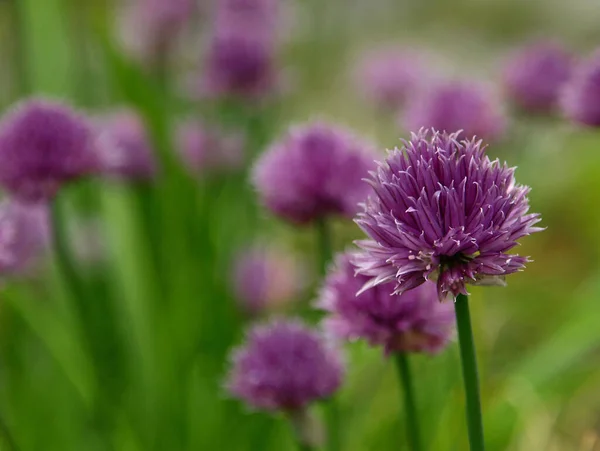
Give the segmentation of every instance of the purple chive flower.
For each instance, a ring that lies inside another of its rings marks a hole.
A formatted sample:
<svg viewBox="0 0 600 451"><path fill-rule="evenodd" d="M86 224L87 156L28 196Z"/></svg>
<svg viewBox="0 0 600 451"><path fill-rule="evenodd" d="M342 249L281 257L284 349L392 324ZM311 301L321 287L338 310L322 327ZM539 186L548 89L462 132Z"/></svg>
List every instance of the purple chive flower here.
<svg viewBox="0 0 600 451"><path fill-rule="evenodd" d="M100 170L104 175L114 176L128 180L149 180L156 176L157 169L152 147L142 120L135 112L128 110L122 110L99 120L98 143L97 147L100 163Z"/></svg>
<svg viewBox="0 0 600 451"><path fill-rule="evenodd" d="M596 127L600 126L600 50L598 50L588 59L580 63L575 69L572 77L566 85L561 97L561 104L564 114L572 121L579 124Z"/></svg>
<svg viewBox="0 0 600 451"><path fill-rule="evenodd" d="M525 47L513 55L506 66L504 76L504 86L511 100L518 106L524 110L534 112L538 111L545 112L551 111L557 104L559 93L565 82L569 79L573 63L573 57L561 46L552 42L538 42Z"/></svg>
<svg viewBox="0 0 600 451"><path fill-rule="evenodd" d="M266 94L273 90L277 82L274 64L274 53L271 45L260 37L253 36L240 30L233 32L219 33L211 39L201 82L201 93L211 97L228 97L255 98Z"/></svg>
<svg viewBox="0 0 600 451"><path fill-rule="evenodd" d="M51 199L63 184L78 179L94 172L97 166L93 135L87 121L69 107L59 103L36 99L22 102L5 114L0 123L0 184L12 194L22 200L35 201Z"/></svg>
<svg viewBox="0 0 600 451"><path fill-rule="evenodd" d="M465 284L503 284L503 276L523 269L529 258L506 253L517 244L517 240L542 229L533 226L540 220L539 214L528 214L528 187L517 184L514 178L514 169L491 160L485 154L485 148L476 139L459 141L457 133L451 134L421 131L391 153L372 178L373 193L356 221L370 239L358 243L364 251L355 261L359 272L370 279L363 289L395 281L395 292L401 294L422 284L427 280L436 280L440 300L463 293L468 295Z"/></svg>
<svg viewBox="0 0 600 451"><path fill-rule="evenodd" d="M278 74L275 68L276 47L277 3L270 0L220 0L217 5L212 33L209 42L201 79L201 94L213 97L237 97L249 99L258 98L273 91L278 83Z"/></svg>
<svg viewBox="0 0 600 451"><path fill-rule="evenodd" d="M363 92L364 96L374 104L385 110L396 110L403 105L405 101L416 88L423 76L423 69L417 57L402 49L384 48L369 52L359 62L357 67L356 82L357 87Z"/></svg>
<svg viewBox="0 0 600 451"><path fill-rule="evenodd" d="M187 169L195 175L217 172L226 172L241 168L244 160L244 144L242 136L234 134L225 135L217 130L208 129L196 121L190 121L180 124L177 130L177 148Z"/></svg>
<svg viewBox="0 0 600 451"><path fill-rule="evenodd" d="M408 103L404 120L407 130L418 130L423 127L432 128L450 133L461 129L466 137L479 136L488 141L498 140L504 132L506 127L506 120L499 106L494 100L492 95L483 87L472 83L451 81L434 85L412 97Z"/></svg>
<svg viewBox="0 0 600 451"><path fill-rule="evenodd" d="M194 10L194 0L133 0L124 14L124 31L125 39L139 56L145 60L154 60L162 58L172 45L175 40L189 22Z"/></svg>
<svg viewBox="0 0 600 451"><path fill-rule="evenodd" d="M349 131L338 126L321 123L315 123L292 129L261 156L254 167L253 180L263 202L277 216L297 224L304 224L325 216L336 214L351 217L358 211L358 203L366 198L369 188L362 180L374 166L376 155L370 146L362 142Z"/></svg>
<svg viewBox="0 0 600 451"><path fill-rule="evenodd" d="M0 205L0 274L9 275L22 275L28 273L49 243L49 219L46 204L24 204L14 200L5 200Z"/></svg>
<svg viewBox="0 0 600 451"><path fill-rule="evenodd" d="M227 388L232 395L244 401L253 408L271 411L281 411L292 412L301 410L309 404L330 397L340 386L344 372L341 358L337 351L326 344L320 334L298 321L274 321L267 325L256 326L248 332L246 344L234 351L232 366L227 383Z"/></svg>
<svg viewBox="0 0 600 451"><path fill-rule="evenodd" d="M292 258L288 253L284 253L274 248L269 248L262 246L256 246L241 253L236 260L233 273L233 283L238 301L246 312L252 315L256 315L266 310L280 307L293 300L297 296L303 285L303 277L301 269L297 261Z"/></svg>
<svg viewBox="0 0 600 451"><path fill-rule="evenodd" d="M325 328L335 336L344 339L366 339L371 345L384 347L387 354L395 352L416 352L437 353L445 347L453 336L455 323L454 309L452 303L439 303L435 284L427 282L400 295L393 294L395 284L389 283L376 286L356 295L369 280L369 276L355 275L356 268L351 262L352 254L340 254L336 259L336 267L328 274L317 306L331 314L325 320Z"/></svg>

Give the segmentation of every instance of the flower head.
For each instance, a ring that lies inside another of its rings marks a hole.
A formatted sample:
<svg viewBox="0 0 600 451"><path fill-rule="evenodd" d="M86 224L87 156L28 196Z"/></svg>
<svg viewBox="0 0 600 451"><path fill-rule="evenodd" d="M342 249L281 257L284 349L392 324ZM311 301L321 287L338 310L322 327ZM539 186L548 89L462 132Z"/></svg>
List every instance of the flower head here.
<svg viewBox="0 0 600 451"><path fill-rule="evenodd" d="M389 283L376 286L356 295L370 279L363 275L355 275L356 267L351 263L352 255L348 253L337 256L335 268L327 275L317 306L331 314L325 320L325 328L335 336L344 339L365 339L372 345L385 347L386 353L399 352L420 352L435 353L441 351L449 342L453 334L455 321L453 305L449 303L439 303L434 283L427 282L400 295L393 294L395 284Z"/></svg>
<svg viewBox="0 0 600 451"><path fill-rule="evenodd" d="M276 84L276 75L274 67L274 54L272 46L261 37L257 37L237 29L235 32L219 33L212 37L208 51L201 83L201 91L208 96L217 97L229 97L254 98L270 92Z"/></svg>
<svg viewBox="0 0 600 451"><path fill-rule="evenodd" d="M233 363L227 384L230 393L256 409L294 411L300 410L310 403L327 398L337 390L341 383L344 371L340 355L325 343L319 333L310 329L299 321L276 321L266 325L256 326L247 334L247 342L233 353Z"/></svg>
<svg viewBox="0 0 600 451"><path fill-rule="evenodd" d="M34 201L52 198L61 185L94 172L97 166L97 159L94 148L92 132L86 120L68 107L59 103L35 99L25 101L6 113L0 124L0 182L6 190L23 200Z"/></svg>
<svg viewBox="0 0 600 451"><path fill-rule="evenodd" d="M384 109L393 111L402 106L409 96L416 88L423 74L423 70L417 57L405 51L391 48L382 48L368 53L360 60L357 69L356 85L372 103Z"/></svg>
<svg viewBox="0 0 600 451"><path fill-rule="evenodd" d="M358 211L358 203L365 199L370 188L362 180L374 166L375 153L370 146L364 143L344 128L323 123L315 123L293 129L263 154L254 167L253 180L261 198L268 208L277 215L289 221L300 224L307 223L328 215L338 214L351 217Z"/></svg>
<svg viewBox="0 0 600 451"><path fill-rule="evenodd" d="M217 130L211 130L194 121L189 121L179 125L177 132L178 150L186 167L193 175L215 172L230 171L241 167L244 160L244 145L242 136L233 134L225 135Z"/></svg>
<svg viewBox="0 0 600 451"><path fill-rule="evenodd" d="M189 22L194 9L194 0L133 0L130 4L124 15L123 31L126 41L143 60L158 60L164 56L163 54L168 51L173 42Z"/></svg>
<svg viewBox="0 0 600 451"><path fill-rule="evenodd" d="M145 180L152 179L156 174L157 170L152 147L149 140L142 120L134 111L123 110L106 117L100 121L98 149L100 162L100 171L107 175L120 177L129 180Z"/></svg>
<svg viewBox="0 0 600 451"><path fill-rule="evenodd" d="M506 127L506 119L498 104L494 101L493 96L483 87L472 83L452 82L439 83L421 91L409 99L403 120L408 130L417 130L424 127L444 131L449 133L459 130L464 132L464 137L480 136L489 142L500 138Z"/></svg>
<svg viewBox="0 0 600 451"><path fill-rule="evenodd" d="M458 135L425 131L421 131L391 153L373 176L371 183L374 192L356 221L370 239L358 243L364 251L355 261L359 273L370 278L364 289L384 283L396 282L395 292L401 294L422 284L427 280L437 280L438 295L440 299L467 293L465 284L502 284L504 276L523 269L528 258L507 253L521 238L542 229L533 226L540 220L539 214L528 214L528 187L517 184L514 178L514 169L490 160L480 142L473 140L458 141Z"/></svg>
<svg viewBox="0 0 600 451"><path fill-rule="evenodd" d="M588 59L580 63L575 69L572 77L566 85L561 97L561 104L564 114L573 121L580 124L596 127L600 126L600 50L598 50Z"/></svg>
<svg viewBox="0 0 600 451"><path fill-rule="evenodd" d="M255 315L268 308L273 308L293 300L298 293L302 286L302 278L301 269L296 261L287 253L282 252L273 247L257 246L242 252L236 260L234 268L234 286L237 298L244 310Z"/></svg>
<svg viewBox="0 0 600 451"><path fill-rule="evenodd" d="M0 274L23 274L28 272L49 242L49 224L48 211L45 204L23 204L14 200L5 200L0 205Z"/></svg>
<svg viewBox="0 0 600 451"><path fill-rule="evenodd" d="M507 92L512 101L525 111L537 111L546 112L550 111L556 106L560 90L568 79L571 73L573 58L563 47L555 43L543 41L531 44L519 50L507 63L504 74L504 85Z"/></svg>

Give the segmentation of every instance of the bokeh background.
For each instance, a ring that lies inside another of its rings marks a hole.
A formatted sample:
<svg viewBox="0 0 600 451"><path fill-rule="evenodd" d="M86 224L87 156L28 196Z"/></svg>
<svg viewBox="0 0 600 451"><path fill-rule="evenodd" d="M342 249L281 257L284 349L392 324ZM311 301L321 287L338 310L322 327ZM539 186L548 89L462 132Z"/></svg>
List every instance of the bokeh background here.
<svg viewBox="0 0 600 451"><path fill-rule="evenodd" d="M51 252L27 275L4 277L0 291L0 417L22 450L294 450L293 436L284 418L250 411L222 389L229 348L241 341L245 326L258 318L241 305L244 289L236 286L236 264L250 247L267 245L286 259L290 271L271 271L275 280L294 285L293 298L270 306L262 315L295 313L315 321L318 316L309 307L320 281L315 229L286 226L261 207L249 182L250 166L257 156L290 125L320 117L344 124L374 143L382 155L407 135L394 113L380 111L367 102L356 85L355 68L365 51L383 44L408 48L426 61L427 76L482 81L495 89L508 117L507 134L487 152L518 167L517 181L531 186L531 210L542 214L545 231L525 239L518 252L534 258L526 271L509 277L507 288L473 288L471 302L480 370L488 450L600 451L600 234L600 132L571 124L558 114L538 117L517 113L503 100L499 86L504 58L515 48L535 38L551 37L583 58L600 45L600 8L596 1L514 0L328 0L282 0L276 17L278 88L252 99L221 99L198 91L214 17L214 4L199 0L162 61L151 51L143 14L130 14L125 1L85 0L0 0L0 110L27 95L38 94L67 100L93 116L125 107L135 110L143 120L161 168L154 180L138 183L102 179L83 182L61 193L71 243L86 296L74 297L56 269ZM344 451L402 449L404 436L400 398L392 364L377 350L358 342L347 346L348 374L339 398ZM415 356L414 371L427 450L467 450L463 397L456 345L436 357ZM232 140L240 154L235 164L210 166L192 174L178 156L177 126L190 118ZM334 248L343 250L361 233L351 221L340 219L334 222ZM0 439L0 449L12 449Z"/></svg>

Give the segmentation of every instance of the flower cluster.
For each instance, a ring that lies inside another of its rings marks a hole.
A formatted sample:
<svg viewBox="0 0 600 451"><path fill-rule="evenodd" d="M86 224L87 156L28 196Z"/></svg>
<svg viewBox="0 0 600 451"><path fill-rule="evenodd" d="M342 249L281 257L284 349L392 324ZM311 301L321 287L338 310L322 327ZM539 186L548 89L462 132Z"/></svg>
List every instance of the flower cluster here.
<svg viewBox="0 0 600 451"><path fill-rule="evenodd" d="M36 99L24 101L5 114L0 124L0 183L7 191L22 200L31 201L49 200L54 196L61 185L95 172L99 166L94 144L94 137L91 128L85 119L70 108L60 103Z"/></svg>
<svg viewBox="0 0 600 451"><path fill-rule="evenodd" d="M417 352L436 353L443 349L453 336L455 319L453 305L449 303L439 303L435 284L427 282L416 288L399 295L393 294L394 284L390 283L378 285L356 295L369 280L367 276L355 274L356 268L352 263L352 255L348 253L339 255L336 260L336 266L327 276L317 306L330 314L325 320L325 329L338 338L352 340L361 338L367 340L370 344L383 346L387 353L398 352Z"/></svg>
<svg viewBox="0 0 600 451"><path fill-rule="evenodd" d="M335 349L328 345L319 334L298 321L276 321L271 324L256 326L248 334L246 343L234 352L232 366L227 383L228 389L232 395L243 400L254 408L268 410L297 411L313 402L328 398L340 385L344 371L343 361Z"/></svg>
<svg viewBox="0 0 600 451"><path fill-rule="evenodd" d="M423 89L416 95L411 98L401 119L407 130L418 130L422 128L431 128L450 133L462 130L466 138L478 136L488 141L498 140L506 130L506 119L502 110L489 91L484 87L473 83L449 81L435 84Z"/></svg>
<svg viewBox="0 0 600 451"><path fill-rule="evenodd" d="M561 100L561 105L565 115L574 122L588 126L596 127L600 126L600 50L579 64L574 71L572 78L565 87Z"/></svg>
<svg viewBox="0 0 600 451"><path fill-rule="evenodd" d="M474 139L459 141L458 135L425 130L411 136L402 147L391 152L385 162L379 166L371 181L373 192L356 221L370 239L357 243L364 251L355 261L359 272L370 279L363 289L395 281L395 292L401 294L422 284L427 280L436 280L440 300L467 293L465 284L501 283L505 275L521 270L527 261L527 257L509 254L509 250L516 246L518 239L540 230L533 225L540 220L539 214L528 214L528 187L517 184L514 178L514 169L490 160L480 142Z"/></svg>
<svg viewBox="0 0 600 451"><path fill-rule="evenodd" d="M153 151L142 120L134 111L122 110L100 119L98 144L97 149L99 153L100 171L106 175L119 177L129 180L150 180L156 175L157 169Z"/></svg>
<svg viewBox="0 0 600 451"><path fill-rule="evenodd" d="M315 123L292 129L261 156L254 167L253 181L264 204L277 215L289 221L299 224L309 223L325 216L338 214L351 217L358 211L358 203L364 200L368 192L368 185L361 181L374 166L376 155L369 145L362 142L349 131L338 126L321 123Z"/></svg>
<svg viewBox="0 0 600 451"><path fill-rule="evenodd" d="M233 274L233 279L236 296L244 311L254 315L258 314L267 309L276 307L294 299L302 286L303 279L299 265L290 255L272 247L256 246L241 253L236 259Z"/></svg>
<svg viewBox="0 0 600 451"><path fill-rule="evenodd" d="M526 46L515 53L507 63L504 74L504 86L512 102L526 111L539 112L550 112L557 104L561 89L570 76L573 64L573 58L563 47L556 43L543 41Z"/></svg>

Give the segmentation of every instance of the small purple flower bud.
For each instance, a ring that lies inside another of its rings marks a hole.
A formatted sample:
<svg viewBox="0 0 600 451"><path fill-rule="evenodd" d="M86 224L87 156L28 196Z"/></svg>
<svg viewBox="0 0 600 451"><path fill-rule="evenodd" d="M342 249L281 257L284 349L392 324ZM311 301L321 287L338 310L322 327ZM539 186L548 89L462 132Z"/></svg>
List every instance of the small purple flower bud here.
<svg viewBox="0 0 600 451"><path fill-rule="evenodd" d="M423 127L432 128L450 133L455 131L462 130L462 136L468 138L478 136L488 141L498 140L504 133L506 126L506 119L499 105L495 102L491 93L481 86L465 82L447 82L434 85L419 92L409 100L403 122L408 130L418 130Z"/></svg>
<svg viewBox="0 0 600 451"><path fill-rule="evenodd" d="M364 201L369 191L367 184L362 180L375 165L376 154L371 146L361 141L349 131L341 127L324 123L315 123L291 129L284 137L274 144L258 159L253 171L253 182L264 204L276 215L293 223L304 224L314 221L321 217L337 214L352 217L358 210L358 203Z"/></svg>
<svg viewBox="0 0 600 451"><path fill-rule="evenodd" d="M596 127L600 127L600 50L599 50L586 60L581 62L575 69L572 77L563 90L561 97L561 103L562 109L566 117L576 123L588 126Z"/></svg>
<svg viewBox="0 0 600 451"><path fill-rule="evenodd" d="M439 303L435 283L426 282L418 287L398 295L393 294L395 284L389 283L379 285L357 294L365 284L369 282L369 277L362 275L355 275L356 268L351 262L352 254L342 254L337 257L335 268L328 274L317 306L331 314L324 320L326 330L336 337L349 340L366 339L371 345L384 347L386 354L397 352L416 352L437 353L447 345L453 336L455 323L454 309L452 303Z"/></svg>
<svg viewBox="0 0 600 451"><path fill-rule="evenodd" d="M324 342L322 336L299 321L285 321L279 320L266 325L255 326L248 332L246 343L233 352L232 366L227 383L228 390L235 397L244 401L251 407L262 410L291 412L300 411L309 404L330 397L339 387L342 381L344 370L341 357L336 350Z"/></svg>
<svg viewBox="0 0 600 451"><path fill-rule="evenodd" d="M233 273L236 296L243 309L250 315L257 315L266 310L277 309L294 300L304 286L304 278L299 263L288 254L271 247L257 246L240 254L236 260Z"/></svg>
<svg viewBox="0 0 600 451"><path fill-rule="evenodd" d="M244 160L244 141L241 135L231 134L226 135L217 130L208 129L196 121L191 121L180 124L177 130L177 148L187 169L194 175L206 174L233 171L242 167Z"/></svg>
<svg viewBox="0 0 600 451"><path fill-rule="evenodd" d="M370 239L356 243L365 251L357 255L354 261L359 273L370 278L363 290L385 283L396 282L395 293L401 294L430 280L436 280L440 300L466 293L466 284L503 284L504 276L523 269L529 258L507 253L518 244L518 239L543 229L534 226L540 219L540 214L528 214L528 187L517 184L514 177L514 169L489 159L481 142L474 139L459 141L458 134L441 134L434 131L422 130L403 143L402 149L395 149L373 175L371 182L373 193L358 216L357 223Z"/></svg>
<svg viewBox="0 0 600 451"><path fill-rule="evenodd" d="M153 150L144 125L141 119L135 112L128 110L121 110L99 120L98 142L97 146L100 163L100 170L103 174L129 180L145 181L154 178L157 172L156 162L154 157Z"/></svg>
<svg viewBox="0 0 600 451"><path fill-rule="evenodd" d="M424 72L417 57L405 50L392 48L381 48L368 53L359 61L356 72L356 85L366 98L383 110L395 111L402 106L409 96L419 84Z"/></svg>
<svg viewBox="0 0 600 451"><path fill-rule="evenodd" d="M5 114L0 123L0 184L12 194L22 200L31 201L50 200L62 185L93 173L97 167L97 159L94 147L93 134L85 119L68 107L59 103L36 99L21 102Z"/></svg>
<svg viewBox="0 0 600 451"><path fill-rule="evenodd" d="M23 204L13 200L5 200L0 205L0 274L9 275L26 275L32 268L36 261L47 247L50 240L48 211L46 204Z"/></svg>
<svg viewBox="0 0 600 451"><path fill-rule="evenodd" d="M573 64L573 58L563 47L555 43L545 41L531 44L521 49L508 61L504 74L504 86L512 102L525 111L536 112L551 112L557 104L559 93L565 82L569 79Z"/></svg>

